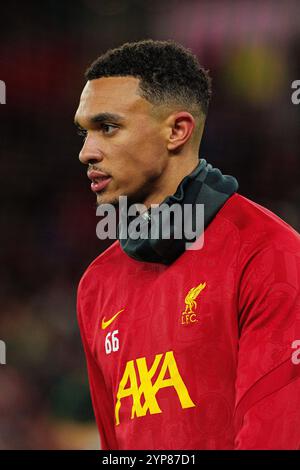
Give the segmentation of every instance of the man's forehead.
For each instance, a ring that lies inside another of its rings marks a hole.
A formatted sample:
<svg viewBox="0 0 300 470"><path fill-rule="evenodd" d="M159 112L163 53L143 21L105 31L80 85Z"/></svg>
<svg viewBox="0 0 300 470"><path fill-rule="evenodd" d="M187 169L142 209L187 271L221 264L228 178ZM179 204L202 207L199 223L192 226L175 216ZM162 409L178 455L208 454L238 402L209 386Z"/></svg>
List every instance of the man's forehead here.
<svg viewBox="0 0 300 470"><path fill-rule="evenodd" d="M130 76L128 77L103 77L89 81L86 84L81 95L80 102L77 114L92 114L102 112L124 112L129 111L132 109L146 105L147 101L139 95L139 79Z"/></svg>

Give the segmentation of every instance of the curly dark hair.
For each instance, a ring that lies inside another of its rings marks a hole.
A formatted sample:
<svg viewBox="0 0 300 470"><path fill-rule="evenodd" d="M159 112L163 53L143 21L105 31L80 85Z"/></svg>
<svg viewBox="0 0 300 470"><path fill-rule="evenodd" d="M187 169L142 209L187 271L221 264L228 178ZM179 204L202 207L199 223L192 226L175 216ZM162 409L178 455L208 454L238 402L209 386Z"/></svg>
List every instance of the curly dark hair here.
<svg viewBox="0 0 300 470"><path fill-rule="evenodd" d="M117 48L109 50L94 61L85 73L86 80L91 80L103 77L118 76L132 76L138 78L141 95L151 103L157 105L172 103L182 105L198 114L206 115L211 95L211 80L207 71L203 69L191 51L171 40L165 41L143 40L138 42L126 43Z"/></svg>

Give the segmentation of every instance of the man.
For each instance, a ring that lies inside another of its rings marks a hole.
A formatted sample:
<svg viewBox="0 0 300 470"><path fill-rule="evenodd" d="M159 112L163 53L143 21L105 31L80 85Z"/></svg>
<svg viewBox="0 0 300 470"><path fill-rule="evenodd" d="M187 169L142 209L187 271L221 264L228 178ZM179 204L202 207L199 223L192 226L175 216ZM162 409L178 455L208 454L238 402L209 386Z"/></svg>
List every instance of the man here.
<svg viewBox="0 0 300 470"><path fill-rule="evenodd" d="M299 278L300 237L292 228L268 210L237 193L238 185L235 178L225 175L197 156L210 98L210 79L191 53L173 42L147 41L128 43L101 56L91 65L86 74L86 82L74 120L86 138L79 158L88 168L88 176L98 204L118 204L120 196L126 196L129 203L145 205L147 212L141 215L151 227L150 207L168 207L204 204L204 244L187 250L186 237L163 239L161 230L156 238L120 238L90 265L81 280L78 292L78 318L86 355L92 400L103 449L300 449L300 382L299 377L300 311ZM176 228L173 221L170 228L173 235Z"/></svg>

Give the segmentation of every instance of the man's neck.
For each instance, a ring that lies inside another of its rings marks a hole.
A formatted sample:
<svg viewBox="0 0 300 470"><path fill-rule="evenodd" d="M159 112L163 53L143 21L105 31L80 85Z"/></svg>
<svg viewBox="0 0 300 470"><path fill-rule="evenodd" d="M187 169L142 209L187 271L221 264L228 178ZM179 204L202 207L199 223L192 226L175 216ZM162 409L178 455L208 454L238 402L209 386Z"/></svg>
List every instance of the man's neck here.
<svg viewBox="0 0 300 470"><path fill-rule="evenodd" d="M157 186L152 193L148 195L143 203L148 209L152 204L160 204L169 196L174 194L183 178L188 175L196 168L199 163L199 159L198 157L191 159L186 159L180 162L180 166L178 160L180 157L179 155L178 158L173 157L168 167L159 180Z"/></svg>

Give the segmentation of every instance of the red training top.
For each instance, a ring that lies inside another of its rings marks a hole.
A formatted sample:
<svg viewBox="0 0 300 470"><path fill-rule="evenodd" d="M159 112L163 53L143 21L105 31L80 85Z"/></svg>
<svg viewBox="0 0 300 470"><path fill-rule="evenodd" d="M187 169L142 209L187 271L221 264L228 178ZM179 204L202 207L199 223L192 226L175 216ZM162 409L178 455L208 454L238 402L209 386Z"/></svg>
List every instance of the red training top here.
<svg viewBox="0 0 300 470"><path fill-rule="evenodd" d="M169 266L137 261L124 254L117 241L90 265L81 280L78 292L78 317L86 355L93 406L101 438L102 449L300 449L300 235L270 211L235 192L230 197L205 230L203 248L199 250L188 250Z"/></svg>

